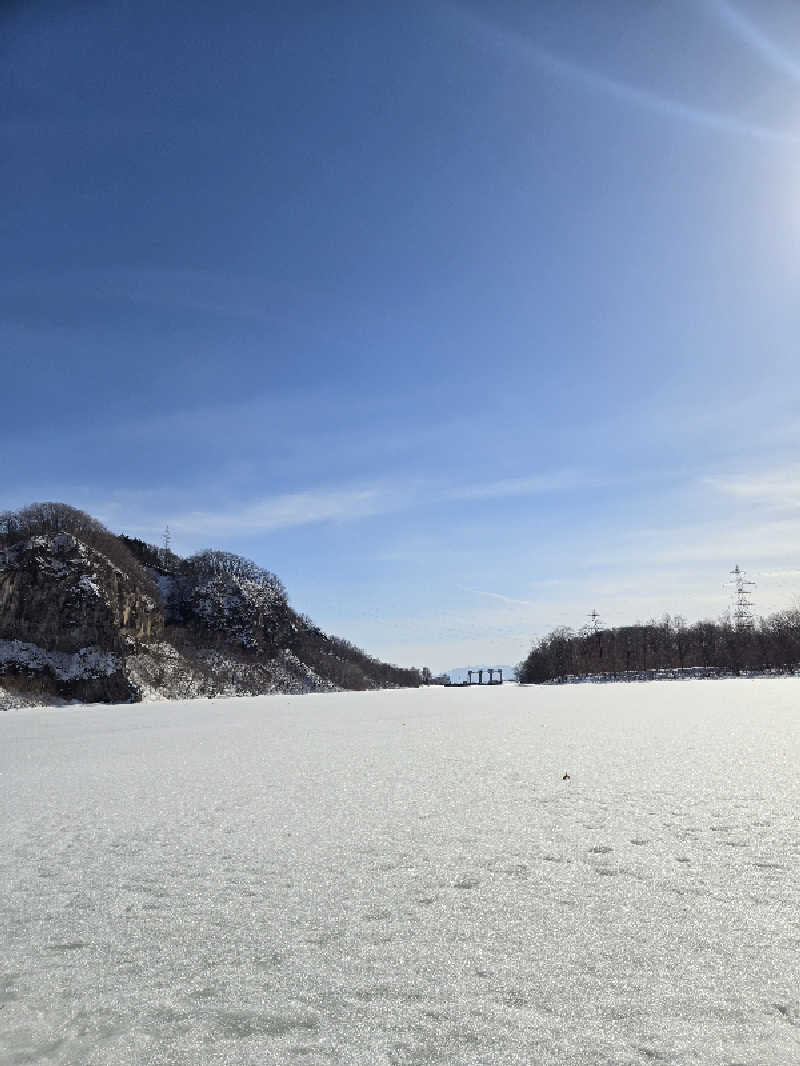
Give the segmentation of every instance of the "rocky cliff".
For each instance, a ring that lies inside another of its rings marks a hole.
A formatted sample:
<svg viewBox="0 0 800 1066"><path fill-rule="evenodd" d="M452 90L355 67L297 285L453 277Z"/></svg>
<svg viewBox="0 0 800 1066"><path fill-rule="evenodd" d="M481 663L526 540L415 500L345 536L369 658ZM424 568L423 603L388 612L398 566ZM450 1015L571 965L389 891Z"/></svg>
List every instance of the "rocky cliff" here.
<svg viewBox="0 0 800 1066"><path fill-rule="evenodd" d="M126 701L135 696L124 670L125 656L141 641L155 640L163 632L163 618L154 592L99 551L66 531L30 536L5 547L0 562L0 670L7 678L18 678L17 687L52 691L63 697L100 701Z"/></svg>
<svg viewBox="0 0 800 1066"><path fill-rule="evenodd" d="M0 706L56 700L122 702L149 699L373 687L418 684L419 674L377 661L343 640L325 634L290 607L285 590L276 576L246 559L225 552L207 551L185 559L141 541L113 535L88 515L62 504L37 504L18 512L0 515Z"/></svg>

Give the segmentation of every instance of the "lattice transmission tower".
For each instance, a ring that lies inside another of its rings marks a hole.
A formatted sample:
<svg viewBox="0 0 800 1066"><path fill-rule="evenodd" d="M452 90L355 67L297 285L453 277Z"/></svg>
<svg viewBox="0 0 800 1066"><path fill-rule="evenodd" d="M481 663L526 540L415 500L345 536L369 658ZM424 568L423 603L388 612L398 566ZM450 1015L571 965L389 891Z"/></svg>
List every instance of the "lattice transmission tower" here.
<svg viewBox="0 0 800 1066"><path fill-rule="evenodd" d="M752 590L756 586L755 582L747 579L746 574L738 565L730 572L732 576L731 580L733 603L732 617L734 626L737 630L752 628L754 624L753 615Z"/></svg>

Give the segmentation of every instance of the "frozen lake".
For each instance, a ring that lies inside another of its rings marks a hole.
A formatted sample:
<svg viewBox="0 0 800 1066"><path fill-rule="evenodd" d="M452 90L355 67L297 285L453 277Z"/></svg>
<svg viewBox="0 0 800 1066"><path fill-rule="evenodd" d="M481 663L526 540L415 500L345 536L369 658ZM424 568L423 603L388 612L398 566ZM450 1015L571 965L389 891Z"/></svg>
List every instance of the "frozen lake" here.
<svg viewBox="0 0 800 1066"><path fill-rule="evenodd" d="M0 861L0 1062L124 1066L263 1066L267 1064L634 1064L789 1066L800 1064L800 680L788 679L320 695L9 712L0 716L0 764L4 836Z"/></svg>

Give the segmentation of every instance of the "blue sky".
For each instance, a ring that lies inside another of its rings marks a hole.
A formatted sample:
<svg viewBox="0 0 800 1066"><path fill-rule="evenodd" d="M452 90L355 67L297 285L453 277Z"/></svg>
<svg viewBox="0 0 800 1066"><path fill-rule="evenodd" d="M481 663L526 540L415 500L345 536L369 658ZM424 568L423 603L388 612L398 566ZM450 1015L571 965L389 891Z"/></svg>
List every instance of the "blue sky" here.
<svg viewBox="0 0 800 1066"><path fill-rule="evenodd" d="M212 545L244 554L280 574L296 607L379 657L438 670L467 663L518 662L535 637L558 625L580 626L594 607L610 625L676 612L692 619L726 610L726 573L738 562L757 580L756 607L763 612L794 606L800 595L798 348L800 323L800 10L794 2L692 0L665 2L290 4L142 3L11 4L0 17L0 352L4 399L0 438L0 508L55 498L92 512L111 528L157 541L167 523L181 554Z"/></svg>

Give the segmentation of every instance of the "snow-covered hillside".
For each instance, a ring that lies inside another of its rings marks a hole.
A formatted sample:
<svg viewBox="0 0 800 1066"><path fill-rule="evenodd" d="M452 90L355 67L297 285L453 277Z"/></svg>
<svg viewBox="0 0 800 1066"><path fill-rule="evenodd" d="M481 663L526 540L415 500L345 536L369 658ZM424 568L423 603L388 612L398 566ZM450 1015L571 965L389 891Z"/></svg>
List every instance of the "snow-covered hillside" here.
<svg viewBox="0 0 800 1066"><path fill-rule="evenodd" d="M788 679L534 688L430 689L13 712L0 716L0 768L5 814L0 883L4 948L0 984L0 1061L122 1066L254 1066L258 1064L627 1064L790 1066L800 1061L800 713L800 680Z"/></svg>
<svg viewBox="0 0 800 1066"><path fill-rule="evenodd" d="M92 517L65 504L43 502L0 517L0 710L13 706L70 701L119 703L161 699L378 688L419 685L419 671L381 662L343 639L326 633L291 607L279 577L252 561L225 551L208 549L186 559L135 538L114 535Z"/></svg>

